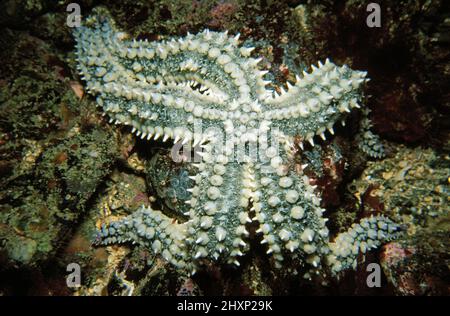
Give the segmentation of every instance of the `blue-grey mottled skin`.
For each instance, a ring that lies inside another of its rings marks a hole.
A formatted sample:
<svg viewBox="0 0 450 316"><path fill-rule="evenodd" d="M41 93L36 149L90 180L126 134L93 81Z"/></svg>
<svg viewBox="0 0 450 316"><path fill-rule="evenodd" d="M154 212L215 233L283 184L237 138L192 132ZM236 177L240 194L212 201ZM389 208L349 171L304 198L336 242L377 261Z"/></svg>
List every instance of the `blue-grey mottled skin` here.
<svg viewBox="0 0 450 316"><path fill-rule="evenodd" d="M97 102L114 122L131 126L138 136L186 143L203 144L202 162L196 163L198 173L190 176L196 184L191 189L190 210L186 214L190 219L184 223L178 223L161 212L144 206L128 217L103 225L98 237L100 244L121 243L131 241L145 245L181 270L193 273L205 262L221 262L239 265L239 259L248 249L246 224L256 222L268 253L273 256L276 267L281 267L286 256L296 259L309 268L308 277L313 273L329 271L333 274L350 267L355 267L357 254L375 247L397 235L398 225L383 216L367 217L331 242L319 199L302 170L295 170L291 159L294 153L294 135L313 144L315 135L325 138L325 133L333 133L333 123L345 120L347 113L360 106L360 89L365 80L366 72L354 71L346 66L338 67L328 60L306 73L279 95L266 89L265 72L256 68L259 60L250 57L252 48L240 47L238 37L230 37L226 34L208 31L182 38L155 42L129 40L125 34L118 31L109 17L100 15L90 17L75 32L78 68L89 92L97 97ZM243 145L247 148L259 148L258 158L249 155L235 156L232 150ZM251 210L256 214L252 219L248 214ZM228 141L223 147L223 138Z"/></svg>

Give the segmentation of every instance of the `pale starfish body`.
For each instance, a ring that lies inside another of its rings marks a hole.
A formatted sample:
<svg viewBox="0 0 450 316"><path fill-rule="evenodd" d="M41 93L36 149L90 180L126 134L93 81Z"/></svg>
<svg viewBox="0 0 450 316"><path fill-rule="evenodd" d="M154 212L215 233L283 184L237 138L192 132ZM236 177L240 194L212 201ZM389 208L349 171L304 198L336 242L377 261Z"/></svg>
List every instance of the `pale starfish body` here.
<svg viewBox="0 0 450 316"><path fill-rule="evenodd" d="M352 109L360 107L360 87L365 81L366 73L352 70L346 66L339 67L327 60L306 73L279 95L266 88L265 72L257 68L259 60L250 57L253 48L239 46L239 36L230 37L225 33L205 31L196 35L189 34L183 38L159 42L127 40L125 34L117 31L108 17L93 16L81 27L76 30L78 68L90 92L97 96L97 102L114 122L131 126L138 136L149 139L169 139L203 146L202 161L195 165L200 170L192 178L195 184L191 190L189 220L181 224L159 211L143 207L124 219L103 226L99 236L102 244L132 241L145 245L179 268L194 272L204 260L239 264L239 258L249 249L247 224L257 221L268 254L272 253L278 267L287 255L309 265L313 270L318 271L326 264L334 273L355 265L357 253L378 246L383 241L394 237L398 226L385 217L380 216L364 219L347 232L338 236L335 242L330 242L319 198L305 175L291 162L294 151L294 135L314 145L315 134L325 139L325 133L332 133L335 122L343 120ZM257 156L252 156L251 148L257 148Z"/></svg>

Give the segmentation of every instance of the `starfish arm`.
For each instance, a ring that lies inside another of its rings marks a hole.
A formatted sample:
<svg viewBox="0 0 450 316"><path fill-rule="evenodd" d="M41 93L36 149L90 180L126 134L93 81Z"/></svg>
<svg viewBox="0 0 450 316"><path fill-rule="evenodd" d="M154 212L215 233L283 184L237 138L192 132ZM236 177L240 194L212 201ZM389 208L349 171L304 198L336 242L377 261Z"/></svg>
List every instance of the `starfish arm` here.
<svg viewBox="0 0 450 316"><path fill-rule="evenodd" d="M108 15L96 15L87 19L84 25L75 30L74 35L76 40L78 69L86 82L88 91L98 96L97 101L116 123L131 125L141 137L162 137L178 139L190 139L200 135L192 135L194 120L198 119L205 128L214 124L209 121L221 121L230 116L240 116L238 105L246 104L250 108L258 107L251 102L255 96L255 87L260 87L263 74L256 68L257 60L248 57L252 49L238 46L238 37L230 37L225 33L212 32L207 30L196 35L189 34L183 38L154 42L127 40L126 35L118 31Z"/></svg>
<svg viewBox="0 0 450 316"><path fill-rule="evenodd" d="M333 274L336 274L345 269L351 268L355 269L357 264L357 258L359 254L378 247L384 242L389 241L398 237L400 233L400 226L385 216L374 216L362 219L359 224L353 224L351 228L346 232L338 234L333 242L329 243L330 253L327 257L327 263L330 267Z"/></svg>
<svg viewBox="0 0 450 316"><path fill-rule="evenodd" d="M321 265L320 260L328 242L328 230L325 224L325 219L321 216L324 211L320 206L320 199L314 191L314 187L309 184L309 178L305 175L299 176L302 172L301 167L293 164L290 149L285 143L283 147L277 150L273 147L268 147L260 154L266 163L256 172L256 195L253 207L256 214L255 218L259 221L260 226L257 232L263 234L263 243L268 245L268 253L272 253L279 267L285 253L294 253L293 256L299 256L316 269Z"/></svg>
<svg viewBox="0 0 450 316"><path fill-rule="evenodd" d="M358 134L356 137L358 143L358 147L365 153L371 157L376 158L381 158L385 157L385 152L383 144L379 136L373 133L370 129L373 126L368 116L371 110L365 107L362 111L363 115Z"/></svg>
<svg viewBox="0 0 450 316"><path fill-rule="evenodd" d="M132 214L122 219L105 224L98 231L94 243L98 245L104 245L131 242L140 244L153 251L156 254L160 254L168 261L180 268L187 266L185 262L186 254L184 247L184 241L186 233L186 225L182 224L174 223L173 220L162 213L149 207L142 206Z"/></svg>
<svg viewBox="0 0 450 316"><path fill-rule="evenodd" d="M242 165L237 162L229 160L227 156L220 154L214 154L211 146L207 146L207 150L203 153L202 162L195 165L200 171L193 177L195 184L191 190L192 198L189 202L191 208L189 212L188 231L189 236L187 240L193 261L199 263L204 259L215 261L222 260L231 264L239 265L238 259L247 250L248 246L244 240L248 235L245 225L250 219L246 210L248 203L249 190L246 186L246 165Z"/></svg>
<svg viewBox="0 0 450 316"><path fill-rule="evenodd" d="M265 102L266 107L271 106L264 114L266 119L272 121L274 126L282 130L285 134L290 136L299 135L305 140L312 142L312 138L316 135L326 138L324 132L328 129L333 134L333 126L337 121L345 119L345 116L354 108L359 108L361 100L360 88L363 83L367 81L365 72L355 71L346 66L339 67L327 60L324 64L320 64L309 73L304 72L303 78L297 77L297 82L288 91L267 100Z"/></svg>

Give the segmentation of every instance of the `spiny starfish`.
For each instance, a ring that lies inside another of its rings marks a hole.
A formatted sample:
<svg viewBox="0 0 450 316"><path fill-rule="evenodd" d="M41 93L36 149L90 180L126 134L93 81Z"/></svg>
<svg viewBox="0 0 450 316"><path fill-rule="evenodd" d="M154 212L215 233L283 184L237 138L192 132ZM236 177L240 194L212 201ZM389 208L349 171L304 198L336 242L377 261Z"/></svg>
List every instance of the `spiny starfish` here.
<svg viewBox="0 0 450 316"><path fill-rule="evenodd" d="M253 48L239 46L239 35L230 38L226 33L205 31L196 35L189 34L183 38L154 42L128 40L127 35L116 30L110 18L99 14L86 19L85 25L75 31L78 67L90 93L97 95L97 102L114 122L131 126L139 137L170 139L203 146L202 161L196 164L200 172L192 176L195 184L191 190L189 220L181 224L151 207L143 207L124 219L103 225L98 237L101 244L107 244L131 241L140 243L152 249L178 268L193 272L205 261L233 263L239 266L239 258L250 248L246 240L249 235L246 225L256 221L268 254L272 253L278 267L288 255L318 273L326 265L334 273L355 265L357 253L377 246L396 235L399 226L383 216L367 217L331 242L318 195L301 168L295 168L292 157L296 149L303 148L302 141L295 148L294 135L314 145L315 134L324 139L327 129L332 135L335 122L344 120L347 113L360 106L360 87L367 80L365 72L351 70L346 66L339 67L327 60L296 78L296 84L287 83L288 91L280 87L281 95L266 89L265 71L258 70L257 65L260 60L249 57Z"/></svg>

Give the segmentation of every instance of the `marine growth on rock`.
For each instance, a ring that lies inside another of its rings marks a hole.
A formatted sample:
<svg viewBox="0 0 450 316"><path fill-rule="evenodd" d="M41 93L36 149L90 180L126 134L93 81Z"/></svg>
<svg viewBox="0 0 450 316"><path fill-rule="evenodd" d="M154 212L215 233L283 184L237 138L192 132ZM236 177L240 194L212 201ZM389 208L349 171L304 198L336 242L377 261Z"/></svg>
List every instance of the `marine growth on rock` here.
<svg viewBox="0 0 450 316"><path fill-rule="evenodd" d="M276 266L281 267L287 258L297 261L309 271L307 275L329 271L333 274L356 265L357 256L395 237L399 232L399 226L383 215L365 218L331 240L320 203L320 198L301 168L296 168L292 158L297 150L303 150L304 142L314 145L314 138L334 134L333 125L344 121L349 113L362 107L361 88L366 81L366 72L353 70L346 66L338 66L327 60L297 78L294 84L287 83L288 91L281 88L281 95L266 88L270 82L264 79L266 72L258 69L259 59L251 57L253 48L239 45L239 36L206 30L198 34L156 42L130 40L126 34L117 30L109 16L95 15L90 17L75 32L78 69L89 91L113 122L130 126L137 136L151 140L172 140L176 143L200 146L202 160L194 162L198 172L190 175L193 184L186 221L181 223L150 207L143 206L130 215L120 220L104 224L97 236L97 244L108 244L130 242L142 244L157 253L176 267L188 273L195 273L204 263L213 262L240 265L239 258L249 250L249 224L258 225L256 232L261 235L261 243L267 245L267 254L273 257Z"/></svg>

